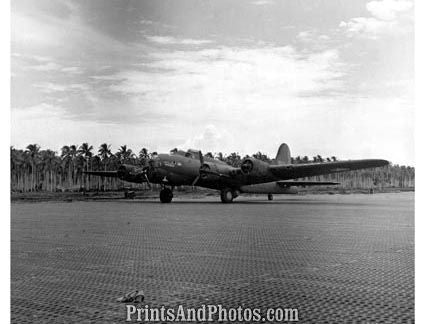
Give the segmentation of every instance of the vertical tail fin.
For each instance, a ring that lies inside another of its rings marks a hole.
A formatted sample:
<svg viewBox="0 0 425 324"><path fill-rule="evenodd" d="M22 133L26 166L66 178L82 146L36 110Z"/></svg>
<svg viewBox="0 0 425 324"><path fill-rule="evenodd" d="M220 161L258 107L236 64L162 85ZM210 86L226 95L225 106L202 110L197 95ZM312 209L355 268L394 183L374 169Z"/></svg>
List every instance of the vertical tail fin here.
<svg viewBox="0 0 425 324"><path fill-rule="evenodd" d="M290 150L287 144L286 143L282 143L279 148L275 159L273 164L290 164L291 162Z"/></svg>

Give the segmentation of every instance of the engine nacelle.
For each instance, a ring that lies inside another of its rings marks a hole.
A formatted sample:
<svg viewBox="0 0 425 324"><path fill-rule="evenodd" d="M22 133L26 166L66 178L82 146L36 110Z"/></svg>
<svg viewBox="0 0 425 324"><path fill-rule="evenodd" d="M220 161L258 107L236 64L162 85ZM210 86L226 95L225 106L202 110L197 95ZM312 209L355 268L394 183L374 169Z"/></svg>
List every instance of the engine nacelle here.
<svg viewBox="0 0 425 324"><path fill-rule="evenodd" d="M237 175L238 169L231 166L217 163L205 162L204 162L200 169L201 177L203 179L215 179L221 176L221 175L233 177L233 176Z"/></svg>
<svg viewBox="0 0 425 324"><path fill-rule="evenodd" d="M243 174L258 177L266 177L269 173L269 164L263 161L256 159L252 157L244 158L241 164L241 170Z"/></svg>

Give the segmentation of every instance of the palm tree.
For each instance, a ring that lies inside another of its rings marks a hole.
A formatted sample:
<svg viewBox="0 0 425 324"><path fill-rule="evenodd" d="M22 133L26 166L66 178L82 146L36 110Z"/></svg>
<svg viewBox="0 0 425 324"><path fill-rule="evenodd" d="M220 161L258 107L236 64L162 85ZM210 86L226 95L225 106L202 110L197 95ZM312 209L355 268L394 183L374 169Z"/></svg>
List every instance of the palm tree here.
<svg viewBox="0 0 425 324"><path fill-rule="evenodd" d="M222 152L218 152L216 155L216 158L221 161L224 161L225 159Z"/></svg>
<svg viewBox="0 0 425 324"><path fill-rule="evenodd" d="M127 145L123 145L123 147L122 145L116 154L115 154L118 159L119 159L120 163L127 163L131 159L134 157L134 152L133 154L132 150L127 148Z"/></svg>
<svg viewBox="0 0 425 324"><path fill-rule="evenodd" d="M27 155L24 151L15 149L12 145L10 148L10 155L11 177L11 188L20 191L25 191L29 181L27 177L28 176L27 169Z"/></svg>
<svg viewBox="0 0 425 324"><path fill-rule="evenodd" d="M36 164L38 160L40 150L40 146L36 144L29 144L26 148L26 152L29 156L31 164L31 191L34 190L36 177Z"/></svg>
<svg viewBox="0 0 425 324"><path fill-rule="evenodd" d="M104 167L105 172L108 158L112 155L111 150L111 145L109 145L105 143L104 143L102 144L101 144L98 150L98 154L100 157Z"/></svg>
<svg viewBox="0 0 425 324"><path fill-rule="evenodd" d="M70 145L69 148L69 154L71 159L72 167L73 172L72 173L73 185L75 185L77 181L76 180L77 171L76 168L76 159L78 154L77 146L75 145Z"/></svg>
<svg viewBox="0 0 425 324"><path fill-rule="evenodd" d="M106 144L108 143L104 143L102 144L101 144L98 150L98 153L101 159L104 169L105 172L106 170L108 161L111 155L112 155L111 150L111 145ZM105 191L105 181L104 177L102 177L102 181L104 189Z"/></svg>
<svg viewBox="0 0 425 324"><path fill-rule="evenodd" d="M234 167L239 167L241 163L242 160L240 155L237 153L234 152L230 154L230 155L226 157L226 163Z"/></svg>
<svg viewBox="0 0 425 324"><path fill-rule="evenodd" d="M78 154L84 158L84 163L86 164L85 169L85 171L89 171L89 168L90 160L93 155L93 154L91 151L93 150L93 146L92 146L87 143L83 143L79 148L78 150ZM88 188L90 187L89 181L89 177L86 173L85 182L85 187ZM83 168L84 170L84 166L83 164Z"/></svg>
<svg viewBox="0 0 425 324"><path fill-rule="evenodd" d="M44 181L46 185L46 190L49 189L50 191L54 191L54 187L56 187L56 184L54 178L54 170L56 175L56 168L58 164L57 155L56 157L56 152L53 151L48 149L49 150L44 150L40 152L43 170L44 176Z"/></svg>
<svg viewBox="0 0 425 324"><path fill-rule="evenodd" d="M66 145L61 148L61 157L63 164L64 169L67 165L68 167L68 185L70 189L72 186L72 171L73 173L72 166L72 160L70 147L67 145Z"/></svg>
<svg viewBox="0 0 425 324"><path fill-rule="evenodd" d="M147 149L146 148L142 148L139 153L139 159L140 163L142 166L146 166L148 161L150 157Z"/></svg>

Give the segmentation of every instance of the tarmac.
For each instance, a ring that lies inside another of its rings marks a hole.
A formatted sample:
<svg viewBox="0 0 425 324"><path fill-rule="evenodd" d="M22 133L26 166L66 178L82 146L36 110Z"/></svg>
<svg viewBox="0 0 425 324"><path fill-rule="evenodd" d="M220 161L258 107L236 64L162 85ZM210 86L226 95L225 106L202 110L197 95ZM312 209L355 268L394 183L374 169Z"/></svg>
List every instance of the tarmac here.
<svg viewBox="0 0 425 324"><path fill-rule="evenodd" d="M143 289L145 296L144 304L154 307L197 307L203 304L222 305L227 308L240 306L264 309L280 307L298 309L299 323L414 323L414 193L333 195L277 196L271 202L265 197L240 197L232 204L221 204L218 196L201 199L175 198L171 204L162 204L157 200L139 200L11 203L11 323L125 323L125 304L116 302L117 298L134 289Z"/></svg>

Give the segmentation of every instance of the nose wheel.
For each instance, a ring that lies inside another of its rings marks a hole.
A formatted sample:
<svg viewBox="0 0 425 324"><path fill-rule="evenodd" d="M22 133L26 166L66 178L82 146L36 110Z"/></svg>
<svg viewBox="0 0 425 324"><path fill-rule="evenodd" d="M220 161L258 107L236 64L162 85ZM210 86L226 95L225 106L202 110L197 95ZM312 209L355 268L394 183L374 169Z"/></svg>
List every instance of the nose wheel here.
<svg viewBox="0 0 425 324"><path fill-rule="evenodd" d="M160 199L161 203L169 203L171 202L173 197L173 193L171 189L167 188L163 188L160 192Z"/></svg>

